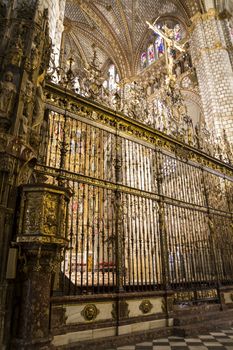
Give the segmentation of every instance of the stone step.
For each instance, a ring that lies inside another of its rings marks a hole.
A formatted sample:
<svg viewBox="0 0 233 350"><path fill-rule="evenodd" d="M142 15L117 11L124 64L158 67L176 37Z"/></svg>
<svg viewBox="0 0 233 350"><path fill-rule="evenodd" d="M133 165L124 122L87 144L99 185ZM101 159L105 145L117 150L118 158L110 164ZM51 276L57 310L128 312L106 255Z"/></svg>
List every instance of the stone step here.
<svg viewBox="0 0 233 350"><path fill-rule="evenodd" d="M203 321L203 319L198 322L194 319L194 323L184 323L181 325L174 325L174 335L179 336L185 337L186 336L193 336L207 333L211 331L215 331L231 327L233 326L233 310L229 310L225 311L222 311L213 315L213 313L210 313Z"/></svg>
<svg viewBox="0 0 233 350"><path fill-rule="evenodd" d="M177 317L177 315L174 316L174 326L180 326L184 325L197 323L206 321L217 318L224 312L219 310L217 311L215 311L203 313L198 313L198 312Z"/></svg>
<svg viewBox="0 0 233 350"><path fill-rule="evenodd" d="M200 313L204 313L214 311L219 311L220 309L220 304L215 304L217 303L211 304L206 304L206 303L204 304L191 306L185 305L175 305L174 308L174 312L176 316L188 314L197 312L198 314Z"/></svg>

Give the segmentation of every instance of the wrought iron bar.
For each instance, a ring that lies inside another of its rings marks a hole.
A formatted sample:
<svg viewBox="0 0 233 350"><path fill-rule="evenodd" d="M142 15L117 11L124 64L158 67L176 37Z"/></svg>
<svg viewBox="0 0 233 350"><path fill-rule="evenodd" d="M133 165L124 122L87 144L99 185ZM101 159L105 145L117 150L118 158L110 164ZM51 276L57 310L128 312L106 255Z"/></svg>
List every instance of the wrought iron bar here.
<svg viewBox="0 0 233 350"><path fill-rule="evenodd" d="M79 120L69 115L51 111L48 115L48 131L47 164L44 168L48 175L48 181L55 183L63 179L73 189L74 197L71 201L69 218L70 248L65 254L66 258L62 268L62 282L64 294L93 293L119 291L124 289L131 292L164 289L172 287L178 291L195 291L198 300L199 291L216 287L216 274L220 283L228 284L233 282L232 259L230 249L233 245L232 238L232 209L231 200L233 188L231 178L227 178L222 174L199 164L195 164L162 149L154 151L153 147L134 136L121 133L98 122ZM217 187L218 201L214 200L210 187L205 189L201 180L204 175L207 182ZM229 248L220 243L222 238L229 242ZM210 229L210 217L215 229L214 236ZM225 225L221 232L220 226L224 219ZM208 194L208 204L205 198ZM223 196L228 197L225 202Z"/></svg>
<svg viewBox="0 0 233 350"><path fill-rule="evenodd" d="M158 204L159 210L158 208L159 224L160 246L161 251L162 263L162 273L163 279L162 281L164 290L166 290L170 288L170 282L169 275L170 277L169 268L168 246L167 241L167 234L165 218L164 207L164 203L161 197L159 198ZM155 155L156 157L157 179L157 184L158 192L161 196L162 190L162 183L163 179L162 174L162 163L161 154L158 150Z"/></svg>

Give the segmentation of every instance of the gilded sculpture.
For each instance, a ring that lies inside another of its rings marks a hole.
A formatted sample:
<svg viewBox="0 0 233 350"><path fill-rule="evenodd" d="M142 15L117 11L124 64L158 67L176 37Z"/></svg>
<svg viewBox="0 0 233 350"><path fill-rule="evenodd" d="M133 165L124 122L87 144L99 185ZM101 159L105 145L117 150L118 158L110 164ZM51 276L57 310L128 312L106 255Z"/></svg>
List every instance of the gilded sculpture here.
<svg viewBox="0 0 233 350"><path fill-rule="evenodd" d="M166 58L167 73L169 80L175 80L174 71L173 73L174 65L174 57L173 53L174 49L178 50L180 52L185 52L184 45L182 45L178 42L176 40L177 25L174 29L168 28L168 26L167 25L163 25L162 30L156 25L156 21L152 26L147 20L146 24L147 23L150 29L151 29L162 38L163 38L166 44L165 54Z"/></svg>

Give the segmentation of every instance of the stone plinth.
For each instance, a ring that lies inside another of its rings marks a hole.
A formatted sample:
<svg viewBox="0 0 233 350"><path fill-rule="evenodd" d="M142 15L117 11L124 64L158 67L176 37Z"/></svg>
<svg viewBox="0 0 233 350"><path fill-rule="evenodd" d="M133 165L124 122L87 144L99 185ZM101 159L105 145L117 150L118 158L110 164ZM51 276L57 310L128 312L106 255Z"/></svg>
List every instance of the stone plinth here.
<svg viewBox="0 0 233 350"><path fill-rule="evenodd" d="M66 233L67 211L69 199L69 193L62 188L49 185L27 185L22 188L22 192L20 212L19 230L16 241L19 248L19 254L23 263L21 267L22 273L21 281L20 306L20 323L17 336L13 343L13 348L22 349L35 349L48 346L52 338L50 334L50 298L52 287L52 282L54 273L60 265L61 259L61 249L67 245Z"/></svg>

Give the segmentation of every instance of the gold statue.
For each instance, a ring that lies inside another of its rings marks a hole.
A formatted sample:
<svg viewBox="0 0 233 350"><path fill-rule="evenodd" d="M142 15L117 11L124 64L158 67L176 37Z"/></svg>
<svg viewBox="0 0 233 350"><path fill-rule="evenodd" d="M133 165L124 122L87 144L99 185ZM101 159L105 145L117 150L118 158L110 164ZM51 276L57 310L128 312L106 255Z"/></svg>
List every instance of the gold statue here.
<svg viewBox="0 0 233 350"><path fill-rule="evenodd" d="M169 28L165 25L162 28L162 30L158 28L155 24L151 25L147 20L146 22L151 30L152 29L156 34L157 34L164 39L165 45L165 53L167 69L167 72L169 80L175 80L175 77L173 73L174 60L172 52L175 48L176 49L181 52L185 52L184 45L179 44L176 40L175 35L177 30L176 26L174 30Z"/></svg>

